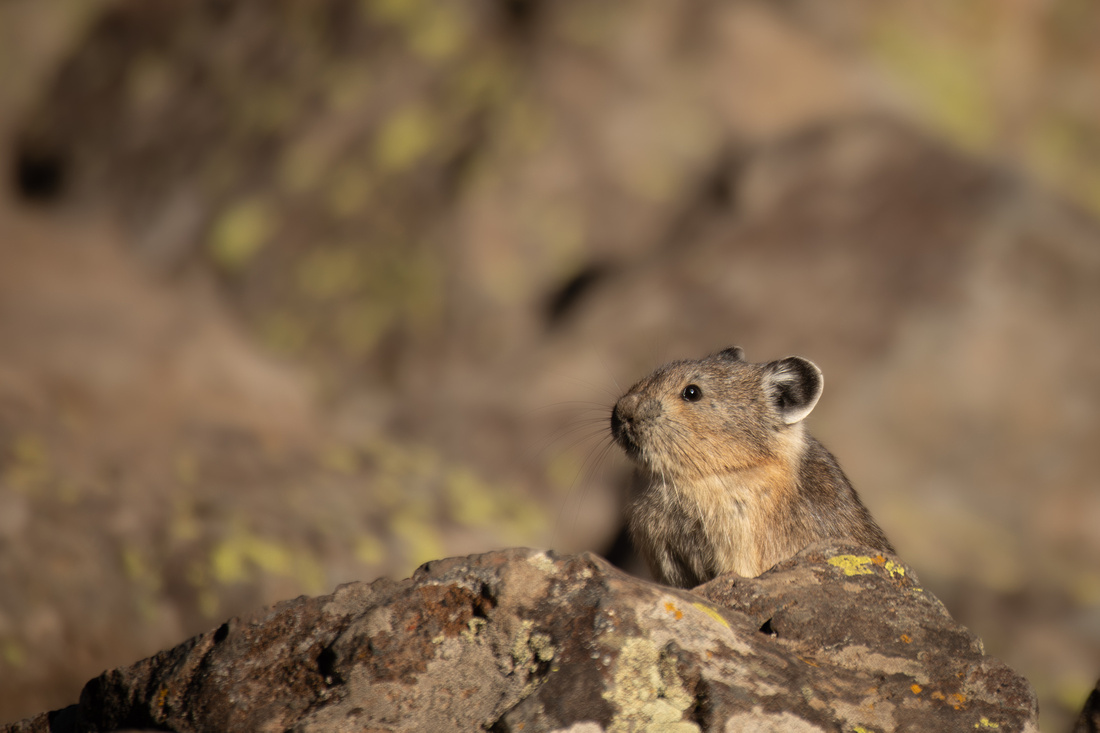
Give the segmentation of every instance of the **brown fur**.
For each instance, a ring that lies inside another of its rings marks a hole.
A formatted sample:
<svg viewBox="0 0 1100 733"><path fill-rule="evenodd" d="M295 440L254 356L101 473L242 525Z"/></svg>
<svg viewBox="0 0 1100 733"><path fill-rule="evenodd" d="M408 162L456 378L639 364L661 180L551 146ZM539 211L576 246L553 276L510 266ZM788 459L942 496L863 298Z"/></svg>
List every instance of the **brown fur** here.
<svg viewBox="0 0 1100 733"><path fill-rule="evenodd" d="M808 361L794 357L767 364L745 363L740 349L729 349L701 360L672 362L637 383L618 401L612 412L612 432L617 442L638 465L636 490L629 508L629 526L634 541L658 581L689 588L728 571L754 577L818 539L849 539L889 553L894 551L830 453L806 432L801 421L815 405L822 388L821 371ZM685 398L689 384L697 389Z"/></svg>

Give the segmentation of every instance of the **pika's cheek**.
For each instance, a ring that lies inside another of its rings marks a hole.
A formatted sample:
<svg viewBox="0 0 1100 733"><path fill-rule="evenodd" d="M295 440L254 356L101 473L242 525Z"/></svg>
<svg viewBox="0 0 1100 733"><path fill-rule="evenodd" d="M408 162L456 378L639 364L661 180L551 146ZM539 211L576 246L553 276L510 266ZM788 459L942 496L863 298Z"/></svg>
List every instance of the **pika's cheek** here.
<svg viewBox="0 0 1100 733"><path fill-rule="evenodd" d="M694 436L708 436L714 433L715 431L712 419L696 411L692 412L685 411L680 417L679 421L686 431L690 432Z"/></svg>
<svg viewBox="0 0 1100 733"><path fill-rule="evenodd" d="M637 431L640 438L645 441L651 443L658 441L668 432L668 417L665 415L651 415L637 422Z"/></svg>
<svg viewBox="0 0 1100 733"><path fill-rule="evenodd" d="M683 431L677 428L677 422L674 416L665 413L648 419L638 425L638 437L640 443L659 452L671 448L676 444L678 437Z"/></svg>

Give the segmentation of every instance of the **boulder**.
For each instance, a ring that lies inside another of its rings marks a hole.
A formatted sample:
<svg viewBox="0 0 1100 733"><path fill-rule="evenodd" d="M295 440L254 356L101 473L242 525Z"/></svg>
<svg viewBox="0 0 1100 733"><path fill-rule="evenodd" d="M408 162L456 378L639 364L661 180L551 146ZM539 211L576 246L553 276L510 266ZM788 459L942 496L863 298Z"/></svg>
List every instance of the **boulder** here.
<svg viewBox="0 0 1100 733"><path fill-rule="evenodd" d="M106 672L86 685L78 704L7 726L3 731L103 731L132 728L184 731L228 730L545 731L723 730L823 731L1036 730L1036 697L1025 679L984 652L979 639L952 620L942 605L898 559L835 542L813 546L755 579L725 576L690 591L661 586L625 574L593 554L563 555L521 548L426 563L409 579L345 584L328 596L298 598L226 624L131 666Z"/></svg>

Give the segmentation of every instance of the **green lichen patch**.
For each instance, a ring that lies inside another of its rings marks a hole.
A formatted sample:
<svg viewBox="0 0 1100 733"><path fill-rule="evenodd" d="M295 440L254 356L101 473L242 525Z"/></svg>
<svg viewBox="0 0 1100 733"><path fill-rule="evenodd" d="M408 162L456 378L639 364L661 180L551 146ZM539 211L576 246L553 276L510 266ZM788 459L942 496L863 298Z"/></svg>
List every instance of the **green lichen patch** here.
<svg viewBox="0 0 1100 733"><path fill-rule="evenodd" d="M699 733L699 726L683 718L692 705L693 700L686 690L676 670L674 658L660 651L655 644L647 639L633 637L625 640L618 654L613 672L614 685L602 695L617 710L608 730L616 733L630 731L666 731L670 733Z"/></svg>

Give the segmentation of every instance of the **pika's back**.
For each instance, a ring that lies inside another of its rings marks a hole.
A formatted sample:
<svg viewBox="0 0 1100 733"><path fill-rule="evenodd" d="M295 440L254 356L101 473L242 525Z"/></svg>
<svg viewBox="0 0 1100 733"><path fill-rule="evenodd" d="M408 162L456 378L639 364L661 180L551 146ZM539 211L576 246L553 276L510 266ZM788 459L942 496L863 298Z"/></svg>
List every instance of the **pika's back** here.
<svg viewBox="0 0 1100 733"><path fill-rule="evenodd" d="M805 432L802 421L813 410L823 390L822 372L811 362L796 356L762 364L747 363L740 348L732 347L702 359L669 363L633 385L614 407L610 420L613 437L638 467L637 487L628 513L632 537L659 581L688 587L728 571L754 576L813 542L827 537L851 539L889 552L893 550L830 453Z"/></svg>

